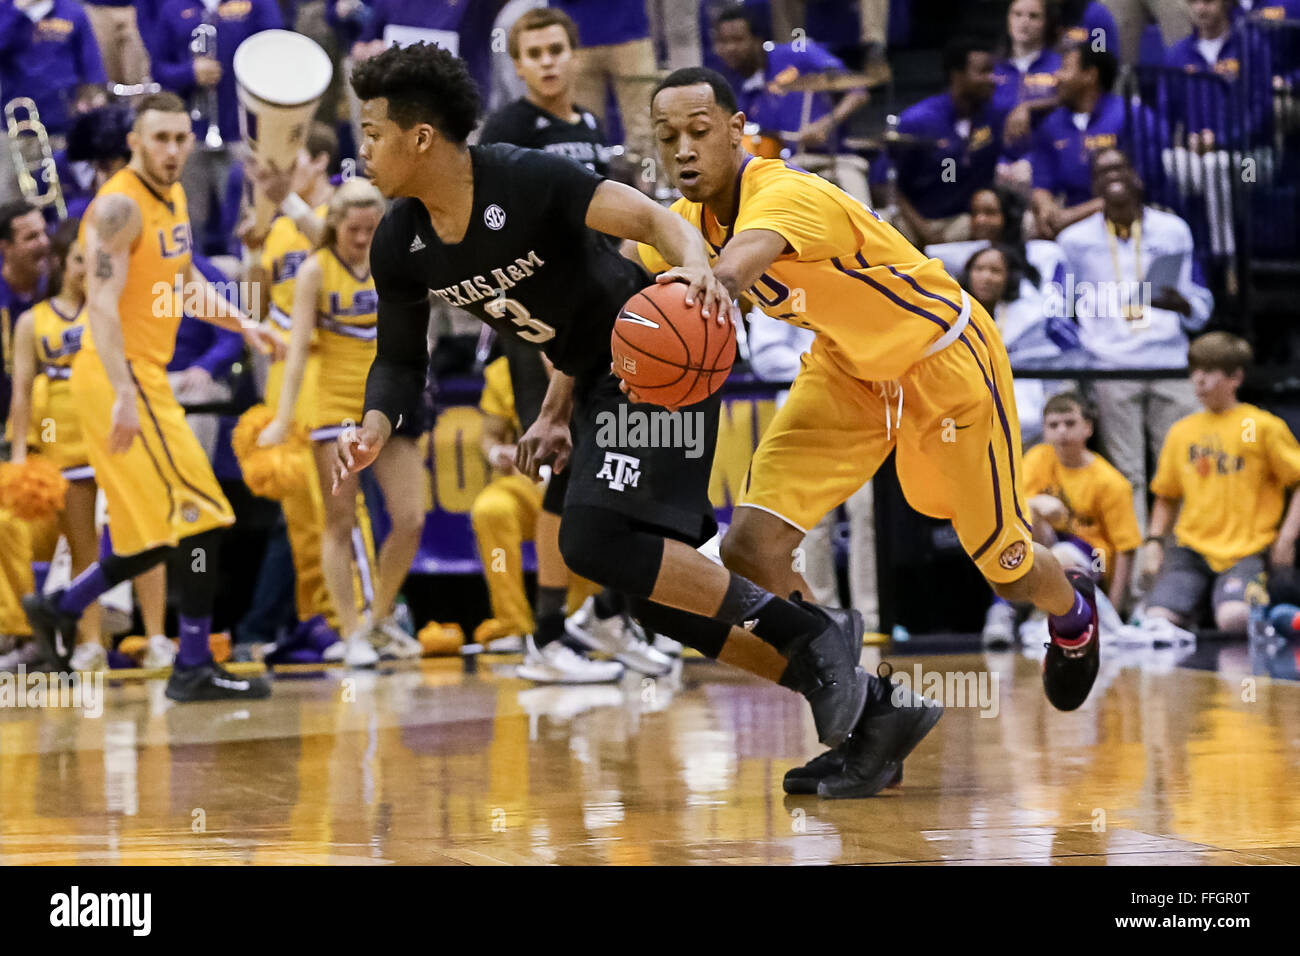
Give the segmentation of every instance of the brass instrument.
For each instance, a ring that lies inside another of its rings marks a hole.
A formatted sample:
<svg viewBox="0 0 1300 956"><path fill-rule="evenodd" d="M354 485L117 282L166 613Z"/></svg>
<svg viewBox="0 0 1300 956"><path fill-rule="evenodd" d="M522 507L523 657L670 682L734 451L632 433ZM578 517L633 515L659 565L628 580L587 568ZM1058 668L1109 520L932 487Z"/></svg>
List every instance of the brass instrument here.
<svg viewBox="0 0 1300 956"><path fill-rule="evenodd" d="M17 175L20 189L25 199L42 210L53 205L60 220L67 217L67 209L48 133L40 118L36 103L29 97L16 97L5 104L4 112L12 161ZM25 118L20 118L20 111L25 111Z"/></svg>
<svg viewBox="0 0 1300 956"><path fill-rule="evenodd" d="M215 151L223 148L223 142L218 123L219 115L217 87L215 85L196 93L195 103L191 110L191 120L202 121L206 115L207 129L203 139L203 148ZM208 19L210 15L205 8L204 21L195 27L191 34L190 50L193 58L204 57L216 59L216 45L217 33L216 26Z"/></svg>

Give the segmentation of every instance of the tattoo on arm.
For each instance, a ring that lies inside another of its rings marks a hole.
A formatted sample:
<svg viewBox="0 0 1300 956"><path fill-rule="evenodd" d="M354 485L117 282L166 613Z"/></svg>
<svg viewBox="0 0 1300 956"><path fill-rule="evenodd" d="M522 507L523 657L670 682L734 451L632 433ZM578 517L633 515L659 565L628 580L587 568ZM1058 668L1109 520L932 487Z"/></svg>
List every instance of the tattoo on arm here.
<svg viewBox="0 0 1300 956"><path fill-rule="evenodd" d="M96 261L96 278L107 279L112 278L113 272L113 263L111 255L103 251L98 251Z"/></svg>

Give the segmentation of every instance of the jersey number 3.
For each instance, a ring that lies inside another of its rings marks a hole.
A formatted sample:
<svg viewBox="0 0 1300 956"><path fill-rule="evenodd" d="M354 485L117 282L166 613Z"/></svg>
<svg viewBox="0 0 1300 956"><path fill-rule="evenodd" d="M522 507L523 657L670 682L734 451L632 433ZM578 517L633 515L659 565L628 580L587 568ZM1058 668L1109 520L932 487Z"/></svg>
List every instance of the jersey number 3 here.
<svg viewBox="0 0 1300 956"><path fill-rule="evenodd" d="M524 340L534 344L541 344L553 338L556 333L553 327L532 316L527 308L517 300L509 298L495 298L484 304L485 310L493 317L499 319L505 318L508 312L510 320L519 328L518 335Z"/></svg>

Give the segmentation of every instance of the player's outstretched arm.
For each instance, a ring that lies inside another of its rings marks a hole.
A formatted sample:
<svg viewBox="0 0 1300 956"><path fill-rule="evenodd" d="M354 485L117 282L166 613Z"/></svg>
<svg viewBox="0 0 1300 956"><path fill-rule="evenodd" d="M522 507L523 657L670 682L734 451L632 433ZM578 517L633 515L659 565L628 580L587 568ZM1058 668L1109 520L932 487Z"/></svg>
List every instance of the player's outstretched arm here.
<svg viewBox="0 0 1300 956"><path fill-rule="evenodd" d="M702 236L681 217L656 203L634 188L608 180L598 186L588 207L585 223L588 227L613 236L646 244L656 249L673 268L659 276L661 281L683 281L688 283L687 304L691 305L697 297L701 298L704 317L716 317L720 324L729 320L731 297L715 279L709 267L708 251Z"/></svg>
<svg viewBox="0 0 1300 956"><path fill-rule="evenodd" d="M86 254L88 263L86 304L89 324L96 348L115 396L109 445L109 453L119 453L128 449L140 431L134 386L124 354L124 342L119 311L119 302L127 280L130 249L142 230L142 218L137 204L124 194L110 193L97 198L92 204L86 231ZM172 295L169 287L164 294Z"/></svg>
<svg viewBox="0 0 1300 956"><path fill-rule="evenodd" d="M754 285L763 274L789 247L787 240L779 233L766 229L749 229L737 233L727 242L714 266L714 275L733 298Z"/></svg>
<svg viewBox="0 0 1300 956"><path fill-rule="evenodd" d="M272 355L276 360L284 356L285 348L281 341L266 324L257 322L221 294L191 262L186 283L193 283L188 287L199 290L199 313L195 317L224 329L240 333L253 349Z"/></svg>

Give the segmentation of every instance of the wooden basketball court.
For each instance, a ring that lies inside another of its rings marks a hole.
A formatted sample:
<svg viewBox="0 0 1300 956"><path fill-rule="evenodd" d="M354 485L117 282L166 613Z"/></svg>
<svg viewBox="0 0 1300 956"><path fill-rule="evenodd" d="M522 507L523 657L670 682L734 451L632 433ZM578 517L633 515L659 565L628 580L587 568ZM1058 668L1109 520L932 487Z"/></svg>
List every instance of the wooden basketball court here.
<svg viewBox="0 0 1300 956"><path fill-rule="evenodd" d="M835 802L782 794L781 774L819 751L806 708L794 695L724 666L694 659L658 682L629 675L618 687L535 687L511 675L516 658L485 658L469 673L459 660L427 661L373 673L278 674L272 700L244 705L170 703L159 680L106 684L102 717L50 706L0 708L0 864L393 863L502 864L913 863L1139 864L1300 863L1300 684L1252 674L1252 658L1240 647L1196 652L1205 671L1179 665L1174 651L1147 651L1123 663L1110 652L1088 705L1074 714L1055 713L1043 698L1035 659L1017 654L889 657L909 677L952 674L997 693L953 707L907 763L902 789L868 800Z"/></svg>

